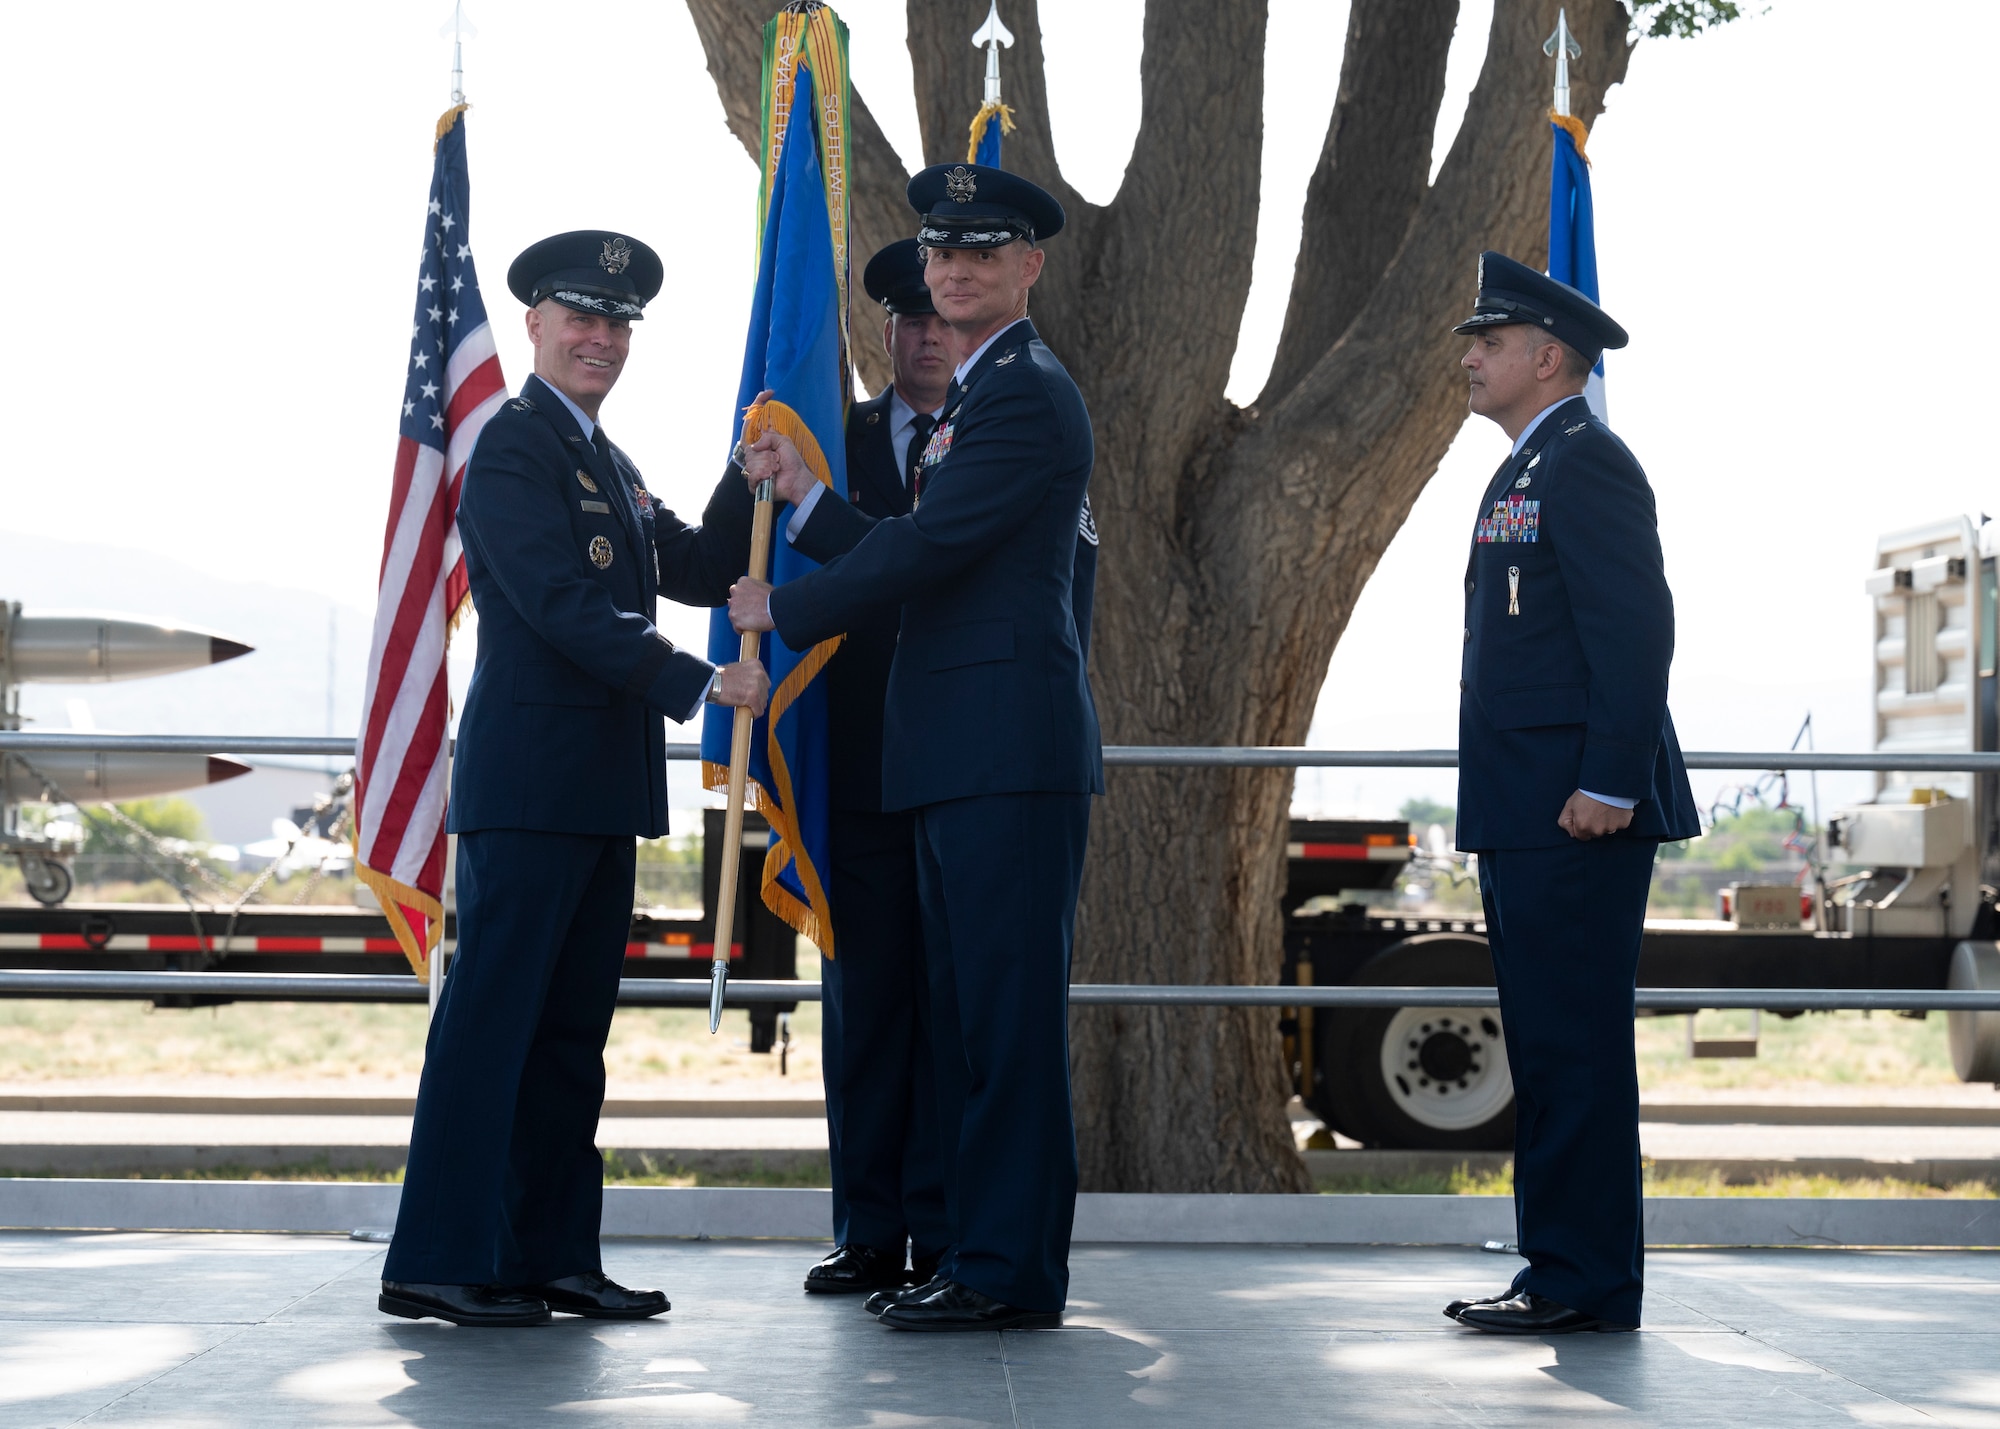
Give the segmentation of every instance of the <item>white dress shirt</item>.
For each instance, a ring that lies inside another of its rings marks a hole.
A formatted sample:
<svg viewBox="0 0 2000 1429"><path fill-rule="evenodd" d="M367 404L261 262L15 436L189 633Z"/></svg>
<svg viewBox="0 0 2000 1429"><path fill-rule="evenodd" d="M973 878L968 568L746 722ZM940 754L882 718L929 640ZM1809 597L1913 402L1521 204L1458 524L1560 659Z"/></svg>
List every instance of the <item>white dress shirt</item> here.
<svg viewBox="0 0 2000 1429"><path fill-rule="evenodd" d="M1545 419L1558 408L1572 400L1573 396L1565 396L1542 410L1522 431L1514 441L1510 457L1519 454L1523 447ZM1578 790L1587 797L1612 807L1628 810L1635 809L1639 799L1602 794L1586 790Z"/></svg>
<svg viewBox="0 0 2000 1429"><path fill-rule="evenodd" d="M903 397L900 391L892 385L890 401L890 439L900 482L907 486L909 478L909 450L914 434L914 423L919 414ZM815 508L826 487L816 484L788 519L785 531L787 542L795 543ZM929 414L935 420L941 416L944 408L941 404Z"/></svg>

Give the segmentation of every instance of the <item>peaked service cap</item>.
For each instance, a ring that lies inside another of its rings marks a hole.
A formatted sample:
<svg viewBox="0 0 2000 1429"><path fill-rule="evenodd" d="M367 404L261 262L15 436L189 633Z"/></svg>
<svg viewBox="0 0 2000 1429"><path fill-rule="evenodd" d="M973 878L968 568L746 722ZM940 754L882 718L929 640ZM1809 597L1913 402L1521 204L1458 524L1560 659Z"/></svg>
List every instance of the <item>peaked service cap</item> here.
<svg viewBox="0 0 2000 1429"><path fill-rule="evenodd" d="M918 239L910 238L896 241L884 247L871 257L864 270L863 285L869 297L880 303L892 314L907 315L931 314L936 311L924 274L924 264Z"/></svg>
<svg viewBox="0 0 2000 1429"><path fill-rule="evenodd" d="M907 198L921 219L918 241L926 247L995 248L1021 238L1034 242L1055 236L1064 226L1065 216L1061 203L1035 183L1003 169L973 164L934 165L919 172L908 183Z"/></svg>
<svg viewBox="0 0 2000 1429"><path fill-rule="evenodd" d="M508 286L516 298L530 308L549 298L576 311L637 320L643 316L644 305L660 292L664 279L663 261L648 244L608 230L582 230L555 235L531 245L514 260L507 273Z"/></svg>
<svg viewBox="0 0 2000 1429"><path fill-rule="evenodd" d="M1629 340L1627 331L1585 294L1503 254L1491 250L1480 255L1477 299L1473 315L1451 329L1460 335L1496 326L1524 324L1538 327L1571 346L1594 363L1604 350L1624 348Z"/></svg>

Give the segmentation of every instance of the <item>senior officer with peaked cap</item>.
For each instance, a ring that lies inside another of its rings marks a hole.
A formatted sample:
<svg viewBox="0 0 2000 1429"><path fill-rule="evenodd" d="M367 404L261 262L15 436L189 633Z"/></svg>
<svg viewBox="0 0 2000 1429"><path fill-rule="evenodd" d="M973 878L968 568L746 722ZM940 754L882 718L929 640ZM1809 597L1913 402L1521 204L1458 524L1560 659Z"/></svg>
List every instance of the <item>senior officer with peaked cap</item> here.
<svg viewBox="0 0 2000 1429"><path fill-rule="evenodd" d="M823 969L822 1062L825 1076L836 1250L808 1272L804 1288L815 1293L865 1293L931 1281L947 1240L916 874L915 816L908 810L883 811L883 736L888 683L902 617L900 606L874 607L853 625L828 665L831 766L832 909L838 953ZM853 405L845 431L850 499L863 514L878 520L909 514L918 493L926 448L943 410L955 361L952 332L933 304L919 241L903 238L880 249L864 268L863 287L884 309L883 345L891 361L892 383L877 397ZM1080 647L1087 654L1096 549L1094 529L1077 543L1072 599ZM787 524L801 531L817 499L811 494Z"/></svg>
<svg viewBox="0 0 2000 1429"><path fill-rule="evenodd" d="M1587 296L1497 252L1482 254L1476 312L1453 330L1474 339L1464 358L1472 411L1499 424L1514 445L1482 496L1467 564L1457 844L1475 852L1516 1100L1515 1194L1522 1270L1500 1295L1450 1304L1445 1314L1482 1331L1528 1334L1636 1328L1641 1314L1643 1252L1638 1102L1632 1017L1643 920L1658 844L1695 836L1700 828L1667 703L1675 624L1651 489L1638 461L1582 395L1603 349L1624 347L1627 333Z"/></svg>
<svg viewBox="0 0 2000 1429"><path fill-rule="evenodd" d="M623 373L635 321L662 284L662 264L651 248L623 234L595 230L558 235L528 248L509 269L508 286L524 304L535 374L485 425L469 461L457 520L479 627L476 663L457 739L448 827L457 837L458 944L430 1030L403 1193L378 1305L389 1314L492 1326L546 1323L553 1309L595 1318L640 1319L669 1309L663 1293L628 1291L603 1276L599 1248L603 1164L593 1142L604 1089L603 1055L631 921L636 839L667 833L663 716L685 723L708 701L763 710L769 679L756 661L717 666L671 645L652 621L658 595L700 603L737 573L735 532L684 526L654 501L635 467L597 423L601 404Z"/></svg>
<svg viewBox="0 0 2000 1429"><path fill-rule="evenodd" d="M924 448L914 510L879 521L841 501L817 498L793 541L823 566L775 590L745 579L731 591L731 614L740 629L775 629L796 649L853 628L880 606L903 607L884 713L883 809L913 811L951 1245L929 1284L869 1297L883 1323L899 1329L947 1331L1056 1325L1065 1302L1077 1167L1068 1075L1067 992L1074 918L1092 795L1103 790L1099 733L1073 606L1075 555L1094 455L1089 417L1077 387L1026 318L1027 301L1064 214L1052 196L1017 175L972 164L927 168L910 182L931 296L955 335L960 358L939 425ZM813 480L787 440L768 434L750 454L748 475L771 474L795 508L807 501Z"/></svg>

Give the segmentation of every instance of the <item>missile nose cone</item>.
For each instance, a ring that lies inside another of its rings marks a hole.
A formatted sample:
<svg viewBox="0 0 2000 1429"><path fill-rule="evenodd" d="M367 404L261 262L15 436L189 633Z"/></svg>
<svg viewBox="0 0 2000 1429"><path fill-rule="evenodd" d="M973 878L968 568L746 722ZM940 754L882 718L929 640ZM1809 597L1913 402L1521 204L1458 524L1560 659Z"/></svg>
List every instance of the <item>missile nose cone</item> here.
<svg viewBox="0 0 2000 1429"><path fill-rule="evenodd" d="M251 766L229 757L210 755L207 759L207 783L214 784L252 772ZM236 647L237 654L248 647ZM218 640L219 644L235 644Z"/></svg>
<svg viewBox="0 0 2000 1429"><path fill-rule="evenodd" d="M252 652L254 648L226 637L216 635L209 638L211 664L221 663Z"/></svg>

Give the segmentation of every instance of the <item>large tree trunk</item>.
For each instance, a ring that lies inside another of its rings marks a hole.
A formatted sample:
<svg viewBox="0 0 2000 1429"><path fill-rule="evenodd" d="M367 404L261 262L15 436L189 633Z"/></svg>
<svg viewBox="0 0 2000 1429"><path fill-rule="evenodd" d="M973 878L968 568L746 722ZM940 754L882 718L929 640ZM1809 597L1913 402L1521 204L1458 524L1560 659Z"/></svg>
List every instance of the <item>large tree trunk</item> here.
<svg viewBox="0 0 2000 1429"><path fill-rule="evenodd" d="M1450 155L1430 184L1430 151L1457 0L1352 0L1336 108L1307 198L1303 239L1283 335L1267 388L1248 409L1223 399L1250 277L1257 222L1266 21L1263 0L1151 0L1145 12L1141 133L1116 200L1091 206L1060 179L1048 130L1038 16L1033 0L1011 0L1007 92L1022 127L1006 140L1006 165L1054 191L1070 214L1031 303L1037 325L1090 402L1098 449L1091 495L1102 535L1091 675L1107 743L1296 744L1304 740L1334 646L1365 582L1455 435L1465 410L1450 324L1471 308L1475 255L1492 247L1534 262L1545 248L1550 68L1541 51L1559 0L1497 0L1485 63ZM1095 815L1078 930L1078 982L1271 983L1280 963L1284 829L1292 779L1286 771L1113 771ZM1274 1016L1257 1010L1081 1008L1071 1023L1080 1151L1086 1188L1140 1191L1283 1191L1309 1188L1282 1109L1289 1090ZM909 37L926 158L961 160L984 69L969 41L986 0L910 0ZM688 0L733 130L755 148L759 32L771 0ZM857 95L853 138L856 256L913 230L901 167ZM1627 14L1617 0L1567 0L1585 57L1572 73L1572 106L1589 123L1628 61ZM864 379L877 390L888 376L872 343L856 343Z"/></svg>

